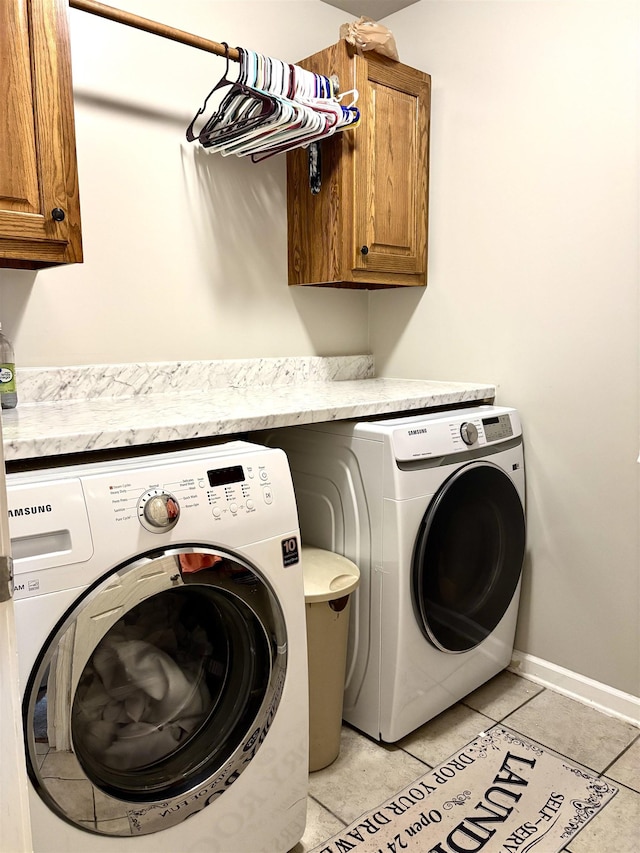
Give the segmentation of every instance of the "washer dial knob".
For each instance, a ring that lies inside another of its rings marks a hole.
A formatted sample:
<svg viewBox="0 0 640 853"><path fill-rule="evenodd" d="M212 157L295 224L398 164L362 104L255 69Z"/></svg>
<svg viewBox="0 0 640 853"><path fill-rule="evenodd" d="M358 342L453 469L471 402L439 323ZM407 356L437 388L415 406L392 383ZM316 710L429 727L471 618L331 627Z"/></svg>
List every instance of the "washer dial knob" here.
<svg viewBox="0 0 640 853"><path fill-rule="evenodd" d="M140 522L144 528L151 532L162 533L172 529L177 524L180 514L180 509L178 501L172 494L156 489L152 489L144 493L138 501L138 513Z"/></svg>
<svg viewBox="0 0 640 853"><path fill-rule="evenodd" d="M460 430L461 437L465 444L470 445L474 444L478 438L478 431L475 425L469 422L466 422L461 425Z"/></svg>

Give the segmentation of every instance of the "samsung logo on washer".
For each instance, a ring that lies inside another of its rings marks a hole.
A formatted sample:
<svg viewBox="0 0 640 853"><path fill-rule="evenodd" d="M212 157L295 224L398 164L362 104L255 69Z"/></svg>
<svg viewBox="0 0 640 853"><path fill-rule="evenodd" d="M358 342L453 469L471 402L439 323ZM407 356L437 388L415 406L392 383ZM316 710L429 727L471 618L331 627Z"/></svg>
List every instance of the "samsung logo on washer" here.
<svg viewBox="0 0 640 853"><path fill-rule="evenodd" d="M16 517L34 515L41 513L47 513L52 512L52 508L51 504L45 504L47 505L30 506L12 509L7 510L9 517Z"/></svg>
<svg viewBox="0 0 640 853"><path fill-rule="evenodd" d="M418 429L411 429L407 431L407 435L409 436L413 436L422 434L426 434L428 432L427 428L422 428Z"/></svg>

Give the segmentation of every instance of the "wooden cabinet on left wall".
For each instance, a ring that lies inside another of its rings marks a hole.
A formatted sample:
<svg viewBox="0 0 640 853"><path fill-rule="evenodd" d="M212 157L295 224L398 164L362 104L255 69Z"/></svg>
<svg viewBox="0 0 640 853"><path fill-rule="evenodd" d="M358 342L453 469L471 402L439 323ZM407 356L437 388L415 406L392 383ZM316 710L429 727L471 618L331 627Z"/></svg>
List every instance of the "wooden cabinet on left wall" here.
<svg viewBox="0 0 640 853"><path fill-rule="evenodd" d="M82 247L69 36L67 0L1 0L0 10L0 268L34 269L82 261Z"/></svg>

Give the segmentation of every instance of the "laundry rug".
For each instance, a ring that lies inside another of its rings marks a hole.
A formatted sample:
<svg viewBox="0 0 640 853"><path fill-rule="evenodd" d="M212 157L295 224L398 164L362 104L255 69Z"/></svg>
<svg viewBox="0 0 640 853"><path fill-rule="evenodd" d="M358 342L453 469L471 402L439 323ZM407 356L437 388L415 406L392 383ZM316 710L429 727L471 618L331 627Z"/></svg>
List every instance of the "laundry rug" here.
<svg viewBox="0 0 640 853"><path fill-rule="evenodd" d="M569 762L533 741L503 727L497 726L480 735L463 749L375 809L363 815L339 833L315 848L311 853L400 853L407 850L416 853L517 853L558 853L613 798L618 789L580 766Z"/></svg>

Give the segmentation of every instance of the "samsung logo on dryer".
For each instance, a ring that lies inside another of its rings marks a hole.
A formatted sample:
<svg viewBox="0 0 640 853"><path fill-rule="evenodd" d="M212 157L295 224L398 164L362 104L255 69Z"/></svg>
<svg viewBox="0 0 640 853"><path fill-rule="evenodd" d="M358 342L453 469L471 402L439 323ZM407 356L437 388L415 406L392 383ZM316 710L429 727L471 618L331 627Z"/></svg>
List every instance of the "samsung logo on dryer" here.
<svg viewBox="0 0 640 853"><path fill-rule="evenodd" d="M8 510L9 518L33 515L52 512L52 504L44 504L46 505L27 506Z"/></svg>
<svg viewBox="0 0 640 853"><path fill-rule="evenodd" d="M428 431L427 428L421 428L417 429L410 429L407 431L407 435L410 436L418 435L423 434L427 434Z"/></svg>

